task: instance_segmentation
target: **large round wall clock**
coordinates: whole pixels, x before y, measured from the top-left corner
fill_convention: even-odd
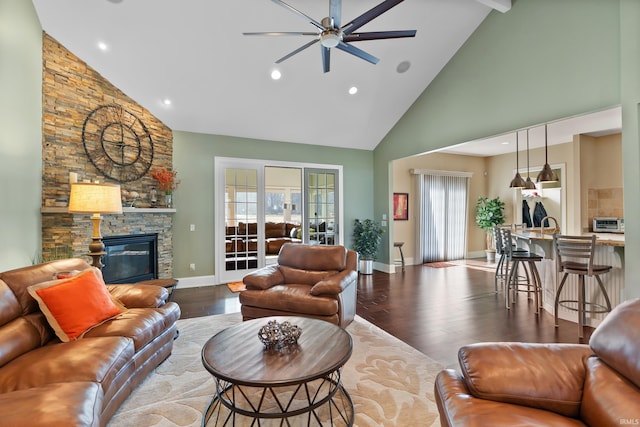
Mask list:
[[[104,175],[119,182],[130,182],[142,178],[149,170],[152,163],[154,152],[153,142],[149,131],[145,125],[137,116],[117,104],[111,104],[98,107],[88,114],[83,124],[82,139],[85,151],[92,164]]]

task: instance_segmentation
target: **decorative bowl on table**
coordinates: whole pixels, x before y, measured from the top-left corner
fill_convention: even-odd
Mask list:
[[[291,346],[295,346],[303,330],[298,326],[286,321],[280,323],[274,320],[271,320],[259,330],[258,335],[260,340],[264,345],[266,349],[283,349]]]

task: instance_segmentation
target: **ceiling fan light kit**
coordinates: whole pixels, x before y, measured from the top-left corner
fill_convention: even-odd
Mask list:
[[[354,33],[356,30],[405,0],[386,0],[342,26],[341,23],[342,0],[330,0],[329,7],[329,16],[324,18],[320,22],[314,19],[281,0],[271,0],[275,3],[288,10],[317,28],[319,32],[246,32],[242,35],[257,36],[314,36],[313,40],[275,61],[277,63],[281,63],[320,41],[323,72],[330,72],[330,53],[332,48],[336,48],[373,64],[377,64],[380,60],[374,56],[351,44],[358,41],[397,38],[415,37],[417,30],[386,31]]]

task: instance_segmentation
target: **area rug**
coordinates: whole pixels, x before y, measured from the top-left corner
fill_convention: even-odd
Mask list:
[[[246,288],[245,284],[241,281],[237,282],[231,282],[227,283],[227,286],[231,292],[237,293],[238,292],[244,291]]]
[[[435,268],[443,268],[456,266],[456,264],[449,263],[445,262],[431,262],[429,263],[425,263],[424,266]]]
[[[355,425],[360,427],[375,426],[439,426],[439,420],[433,390],[435,376],[442,369],[442,365],[363,319],[357,316],[347,329],[353,338],[353,354],[342,370],[342,382],[353,400],[355,412]],[[236,313],[181,320],[177,321],[180,334],[174,345],[173,354],[161,365],[136,389],[111,420],[108,427],[183,426],[199,426],[202,421],[202,415],[214,392],[214,382],[211,376],[202,366],[200,352],[206,340],[219,331],[241,321],[241,314]]]

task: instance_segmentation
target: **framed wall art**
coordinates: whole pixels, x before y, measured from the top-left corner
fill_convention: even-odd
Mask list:
[[[394,220],[408,220],[408,193],[393,193],[394,215]]]

